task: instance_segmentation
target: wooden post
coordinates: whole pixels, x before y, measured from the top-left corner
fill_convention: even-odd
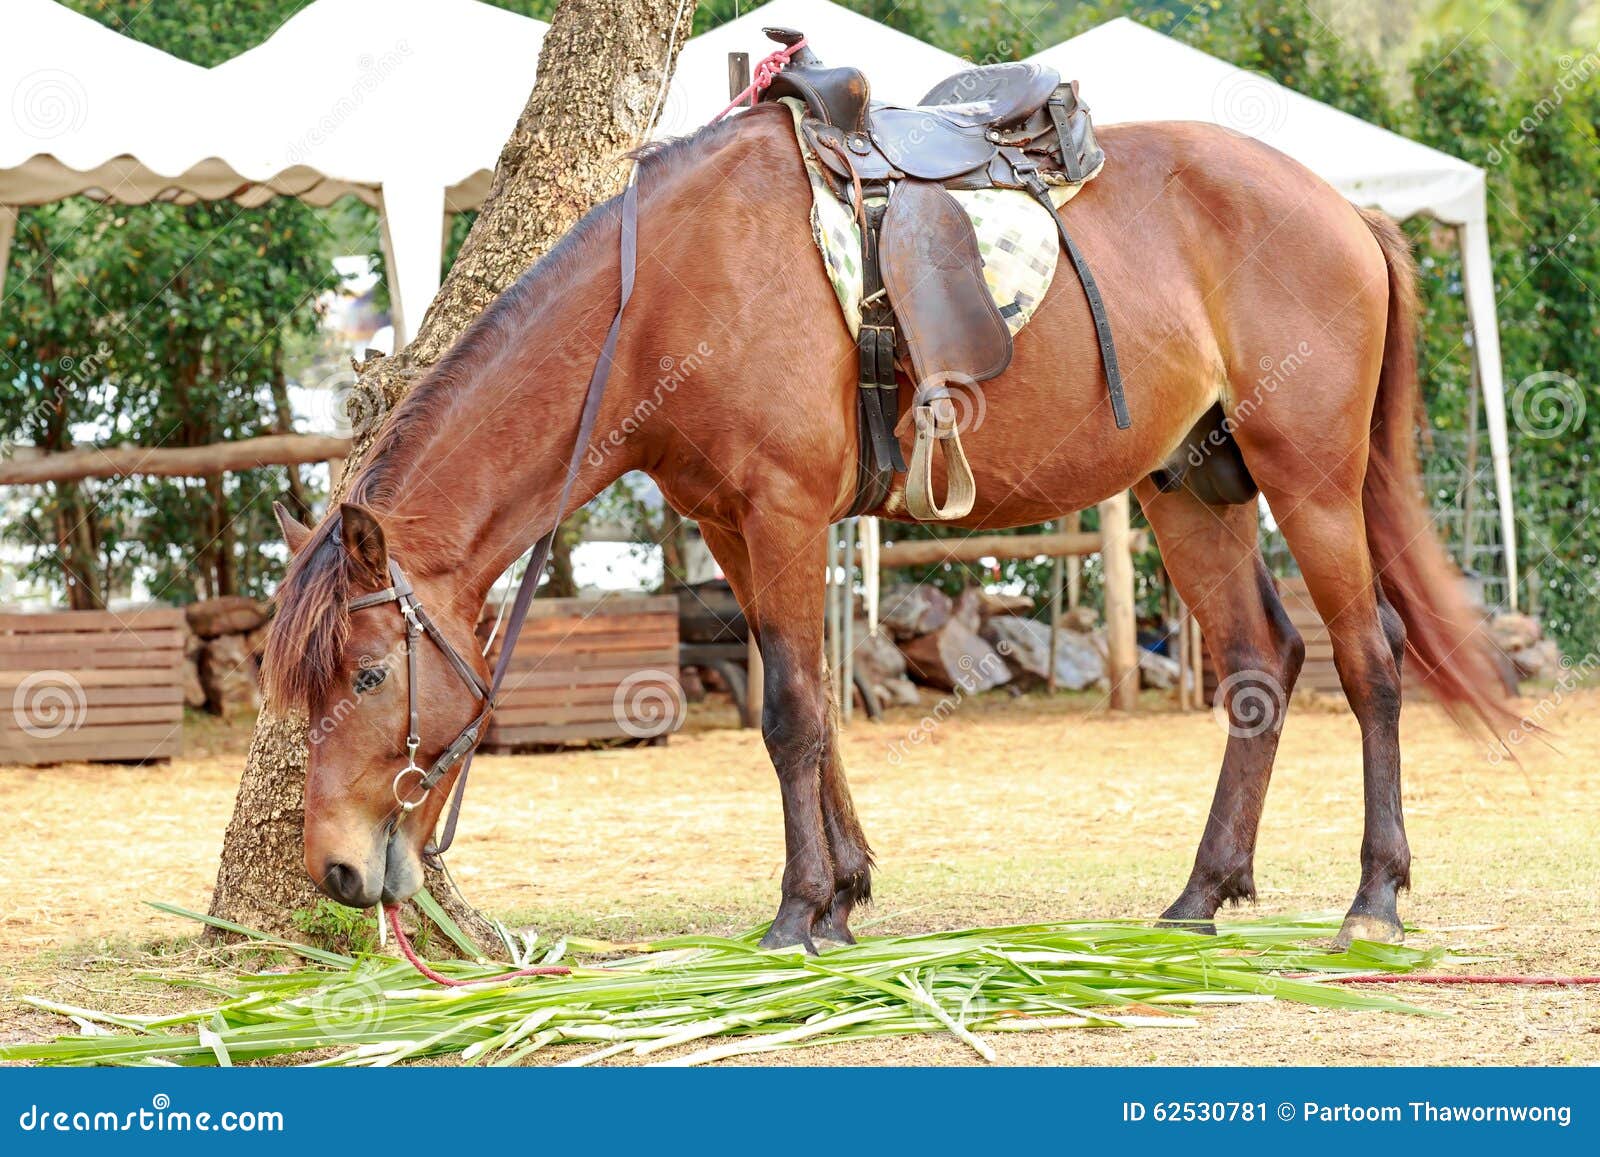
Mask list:
[[[1199,619],[1190,611],[1186,626],[1189,636],[1188,653],[1192,669],[1195,703],[1196,709],[1205,710],[1210,707],[1205,695],[1204,680],[1204,643]]]
[[[1081,560],[1077,555],[1073,555],[1066,558],[1066,596],[1068,609],[1075,609],[1079,604],[1081,597]],[[1082,523],[1079,512],[1075,512],[1063,520],[1060,528],[1070,532],[1078,532]]]
[[[762,713],[764,705],[764,664],[755,631],[750,629],[747,647],[746,718],[751,726],[760,729]]]
[[[1059,555],[1052,560],[1051,580],[1049,602],[1049,656],[1046,683],[1047,693],[1053,695],[1058,689],[1058,668],[1057,659],[1061,625],[1064,570],[1066,559]]]
[[[1125,491],[1099,504],[1105,612],[1109,674],[1111,685],[1110,703],[1115,710],[1132,710],[1137,707],[1139,684],[1133,566],[1131,544],[1129,494]]]
[[[825,593],[825,619],[826,659],[831,677],[836,687],[840,676],[842,655],[841,650],[841,622],[839,606],[839,585],[837,580],[839,561],[839,541],[836,527],[831,525],[827,529],[827,565]]]
[[[728,57],[728,83],[730,100],[737,98],[751,83],[750,55],[745,52],[729,52]]]
[[[849,724],[853,713],[854,637],[854,590],[853,583],[856,549],[857,518],[848,518],[841,525],[842,540],[841,561],[842,579],[839,594],[841,613],[841,659],[837,691],[839,698],[842,723]]]

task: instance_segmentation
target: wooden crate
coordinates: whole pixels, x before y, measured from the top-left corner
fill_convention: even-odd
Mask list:
[[[71,761],[134,761],[169,758],[181,752],[183,711],[182,668],[186,630],[181,609],[151,608],[127,612],[79,611],[40,613],[0,613],[0,764],[38,764]]]
[[[678,680],[678,601],[673,596],[605,596],[596,598],[534,599],[500,696],[500,704],[483,744],[498,750],[576,740],[631,738],[661,739],[682,725],[684,699]]]
[[[1331,637],[1310,596],[1303,577],[1294,576],[1275,578],[1280,599],[1292,624],[1301,636],[1305,646],[1304,662],[1296,684],[1296,692],[1309,691],[1334,696],[1343,702],[1343,691],[1334,661]],[[1402,666],[1403,692],[1407,697],[1424,694],[1424,689],[1411,664]],[[1213,702],[1217,682],[1215,672],[1207,653],[1204,664],[1206,702]]]

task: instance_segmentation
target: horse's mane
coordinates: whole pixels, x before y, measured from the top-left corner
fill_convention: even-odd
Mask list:
[[[449,413],[467,387],[477,380],[526,333],[539,308],[547,301],[562,299],[575,275],[594,266],[588,251],[607,237],[614,239],[621,199],[619,194],[592,209],[548,252],[499,295],[413,387],[384,422],[364,467],[353,481],[345,499],[379,512],[390,510],[399,497],[406,470],[427,458],[426,444],[446,427]],[[332,684],[350,629],[348,604],[355,572],[341,541],[341,518],[335,509],[325,517],[293,559],[276,595],[277,611],[263,661],[262,684],[267,701],[280,709],[320,702]],[[652,188],[688,170],[710,148],[761,116],[790,115],[778,105],[760,105],[742,115],[702,127],[693,133],[636,149],[642,198],[646,180]],[[430,559],[413,544],[408,562],[423,573],[447,559]]]

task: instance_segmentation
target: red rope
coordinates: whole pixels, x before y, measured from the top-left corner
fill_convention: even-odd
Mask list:
[[[739,93],[729,105],[711,119],[713,123],[721,119],[735,109],[748,103],[759,93],[769,87],[775,77],[789,62],[792,55],[806,45],[806,40],[802,38],[795,43],[775,51],[757,63],[754,70],[752,83]]]
[[[499,983],[517,978],[540,975],[570,975],[570,968],[563,966],[546,966],[526,968],[493,976],[470,979],[454,979],[446,977],[432,969],[417,955],[402,929],[397,905],[388,905],[384,910],[391,929],[403,955],[412,966],[425,977],[437,984],[449,987]]]
[[[1561,976],[1494,975],[1482,974],[1421,974],[1383,973],[1373,974],[1315,977],[1326,983],[1360,984],[1383,983],[1451,985],[1558,986],[1600,985],[1600,976],[1593,975]]]

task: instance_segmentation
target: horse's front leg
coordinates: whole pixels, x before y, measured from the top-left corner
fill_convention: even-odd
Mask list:
[[[872,854],[854,808],[838,744],[838,713],[822,651],[820,599],[824,589],[819,580],[826,556],[809,546],[816,559],[794,555],[790,540],[810,541],[806,531],[771,526],[765,533],[766,547],[759,576],[745,537],[704,522],[700,530],[728,580],[759,643],[765,662],[763,730],[783,787],[786,827],[791,847],[802,828],[790,806],[796,776],[807,782],[814,751],[826,862],[832,869],[831,892],[809,929],[812,938],[853,944],[849,921],[854,908],[871,900]],[[782,668],[804,662],[817,674],[814,683],[789,679]],[[787,924],[784,912],[772,927],[782,946],[807,941],[779,930]],[[784,894],[786,911],[794,891],[786,871]],[[813,743],[810,724],[820,712],[822,723]],[[801,590],[799,607],[789,590]],[[782,697],[769,690],[782,684]],[[807,720],[805,727],[790,721]],[[791,851],[789,868],[796,863]]]

